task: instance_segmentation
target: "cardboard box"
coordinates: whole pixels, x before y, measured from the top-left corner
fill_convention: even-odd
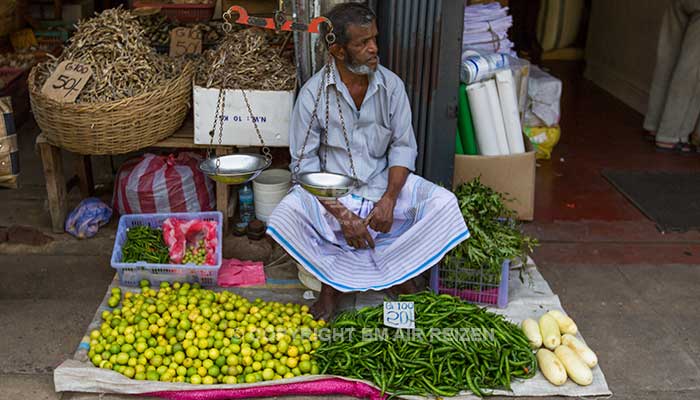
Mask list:
[[[16,134],[16,129],[13,116],[12,99],[11,97],[0,97],[0,143],[5,137]]]
[[[476,177],[481,176],[481,182],[495,190],[515,199],[508,206],[515,211],[519,219],[530,221],[534,219],[535,182],[536,159],[534,151],[528,146],[528,152],[520,154],[501,156],[455,155],[453,186],[456,187],[460,184],[471,180]],[[526,137],[526,147],[530,142]]]
[[[0,136],[0,155],[4,155],[18,150],[18,143],[16,134],[5,136]]]
[[[258,91],[252,90],[246,92],[252,111],[266,145],[272,147],[284,147],[289,146],[289,128],[295,97],[295,91]],[[223,135],[221,144],[240,146],[260,146],[261,144],[256,132],[247,107],[244,101],[241,90],[227,90],[225,97],[224,124]],[[219,89],[211,89],[194,86],[194,105],[195,143],[209,145],[211,140],[210,133],[213,126],[219,93]],[[218,144],[219,126],[217,123],[214,139],[214,144]]]
[[[18,150],[13,152],[4,154],[0,153],[0,177],[2,177],[19,174],[19,154]]]
[[[17,135],[10,135],[8,136],[0,137],[0,187],[17,188],[17,178],[20,172],[19,159],[19,151],[17,139]]]

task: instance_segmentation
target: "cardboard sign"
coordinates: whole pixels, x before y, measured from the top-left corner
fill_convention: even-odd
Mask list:
[[[202,51],[202,35],[201,31],[183,27],[179,27],[172,30],[170,36],[170,57],[178,57],[187,54],[200,54]]]
[[[60,102],[68,103],[74,102],[92,75],[92,70],[90,65],[69,61],[63,61],[56,69],[47,80],[42,88],[42,93],[48,97]]]
[[[415,329],[415,319],[414,302],[384,302],[384,310],[383,317],[385,326],[400,329]]]

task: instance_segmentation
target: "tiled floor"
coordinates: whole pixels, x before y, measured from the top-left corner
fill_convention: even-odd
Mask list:
[[[561,141],[554,150],[551,160],[539,160],[537,171],[535,222],[526,225],[526,230],[543,243],[534,254],[539,264],[562,266],[571,263],[581,263],[593,266],[607,264],[627,265],[640,263],[656,265],[683,264],[700,264],[700,232],[661,234],[652,222],[605,180],[601,173],[605,168],[636,170],[700,171],[700,154],[682,155],[656,152],[653,145],[642,137],[642,116],[591,82],[583,79],[583,64],[568,62],[547,63],[551,73],[563,80],[563,92],[561,116]]]
[[[561,117],[561,140],[555,149],[551,160],[540,160],[537,172],[536,210],[535,217],[537,222],[592,220],[617,221],[644,221],[645,217],[601,176],[601,171],[606,168],[637,170],[647,170],[700,171],[700,154],[688,156],[656,152],[652,143],[642,139],[642,126],[643,116],[627,106],[591,82],[582,78],[583,65],[579,63],[564,62],[545,64],[554,75],[563,80],[563,91]]]

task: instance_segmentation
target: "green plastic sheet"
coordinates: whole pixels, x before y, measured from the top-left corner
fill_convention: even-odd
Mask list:
[[[456,151],[455,153],[459,155],[464,155],[464,151],[462,143],[460,136],[459,130],[457,130],[456,139]]]
[[[462,83],[459,88],[458,105],[458,130],[464,154],[471,155],[477,155],[477,148],[474,129],[466,89],[466,84]]]

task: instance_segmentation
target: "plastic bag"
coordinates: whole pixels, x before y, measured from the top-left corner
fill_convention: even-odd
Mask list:
[[[217,221],[212,221],[192,220],[184,221],[174,218],[168,218],[163,223],[162,227],[164,240],[170,251],[170,257],[171,261],[177,264],[181,263],[188,246],[199,250],[200,241],[203,240],[206,253],[205,262],[206,265],[215,265],[217,261],[216,258],[216,250],[218,242],[217,231]]]
[[[214,183],[198,169],[198,165],[202,158],[198,154],[191,152],[183,152],[176,155],[160,156],[149,154],[130,160],[124,163],[118,172],[114,190],[113,207],[120,214],[145,213],[190,212],[211,211],[215,206]]]
[[[92,197],[84,200],[70,213],[65,222],[65,231],[74,236],[80,239],[93,237],[97,232],[100,227],[108,223],[112,215],[112,209],[106,204],[99,199]]]
[[[221,287],[243,287],[264,285],[266,281],[263,262],[243,261],[235,259],[224,259],[219,271],[217,285]]]
[[[536,151],[536,159],[550,159],[552,151],[558,142],[561,134],[559,125],[554,127],[525,127],[524,130],[529,139]]]
[[[552,127],[558,124],[560,119],[560,101],[562,93],[562,81],[555,77],[543,71],[535,66],[531,66],[528,84],[528,96],[526,108],[524,116],[524,125],[530,127],[538,127],[545,126]]]
[[[483,53],[473,50],[467,50],[462,55],[462,61],[460,73],[460,77],[461,81],[468,84],[490,78],[494,76],[496,71],[509,67],[510,59],[508,55],[503,53]]]

